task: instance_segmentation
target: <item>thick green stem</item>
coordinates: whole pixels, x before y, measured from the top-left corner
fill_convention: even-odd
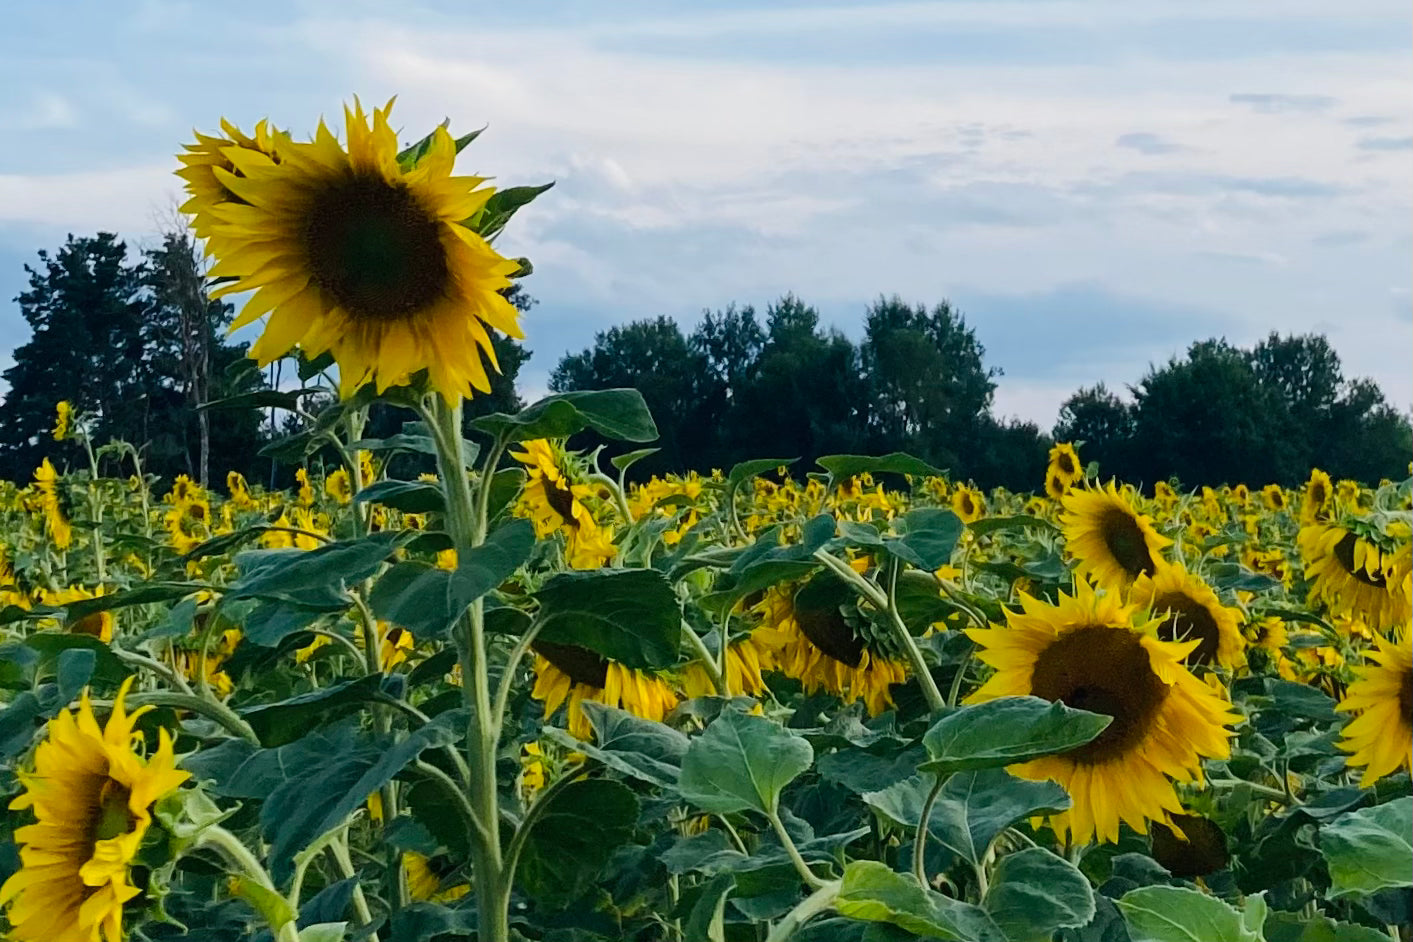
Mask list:
[[[460,619],[458,637],[464,703],[471,712],[467,735],[467,761],[471,774],[470,804],[484,828],[474,848],[475,887],[478,900],[478,938],[483,942],[508,942],[508,899],[499,829],[500,812],[495,768],[499,720],[493,713],[488,671],[483,602],[478,597]],[[504,445],[498,441],[489,454],[478,492],[473,500],[462,451],[460,400],[451,405],[438,397],[431,406],[431,422],[447,506],[446,523],[461,562],[465,562],[474,548],[484,543],[489,503],[489,482]]]
[[[202,829],[190,849],[210,848],[218,851],[241,871],[244,877],[254,882],[263,892],[247,898],[265,918],[278,942],[298,942],[298,930],[294,915],[295,910],[280,896],[264,866],[236,836],[218,825],[212,825]],[[261,905],[264,900],[275,905]]]
[[[931,814],[938,798],[944,782],[944,776],[938,774],[923,806],[915,837],[913,852],[913,871],[916,878],[923,887],[929,887],[925,864],[925,851],[926,841],[929,831]]]
[[[228,731],[256,746],[261,745],[258,736],[249,724],[223,703],[189,694],[155,691],[134,694],[126,700],[129,706],[163,706],[195,712],[216,722]]]
[[[809,920],[833,907],[841,887],[840,881],[833,881],[820,886],[809,896],[779,920],[771,929],[766,942],[785,942]]]
[[[811,871],[787,831],[777,811],[773,810],[768,813],[768,819],[804,883],[813,890],[819,890],[827,884]]]
[[[703,662],[718,696],[731,697],[722,669],[701,638],[690,625],[682,621],[682,634],[698,658]]]

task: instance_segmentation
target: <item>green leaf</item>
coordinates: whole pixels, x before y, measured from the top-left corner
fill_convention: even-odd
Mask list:
[[[427,482],[384,480],[379,481],[360,491],[355,498],[355,502],[378,502],[390,508],[407,513],[445,512],[445,501],[443,493],[437,485]]]
[[[1089,881],[1075,866],[1047,850],[1039,848],[1028,848],[1002,858],[995,870],[983,906],[1011,942],[1050,942],[1056,928],[1074,928],[1087,924],[1095,914],[1095,899]]]
[[[1328,865],[1332,883],[1329,895],[1334,898],[1350,894],[1369,895],[1385,889],[1413,886],[1413,797],[1405,797],[1378,805],[1349,812],[1320,827],[1320,849]]]
[[[197,411],[240,410],[267,408],[280,408],[289,411],[297,411],[300,397],[320,392],[319,388],[309,388],[289,391],[281,391],[268,389],[249,392],[203,403],[197,406]]]
[[[374,574],[394,551],[402,535],[397,533],[380,533],[360,539],[333,543],[307,551],[292,549],[250,551],[236,555],[234,562],[242,576],[227,589],[227,599],[252,598],[273,599],[301,607],[338,612],[352,603],[344,588]]]
[[[312,924],[299,929],[298,934],[298,942],[344,942],[348,925],[347,921]]]
[[[365,450],[377,453],[385,452],[402,451],[435,456],[437,452],[435,440],[430,434],[421,434],[400,432],[381,439],[361,439],[349,446],[351,451]],[[463,442],[463,449],[472,444]]]
[[[39,632],[26,638],[22,644],[40,655],[34,670],[35,676],[41,678],[49,675],[52,670],[57,677],[58,667],[67,652],[77,649],[91,652],[95,659],[91,681],[116,686],[131,672],[114,654],[108,644],[93,636],[52,632]]]
[[[687,801],[710,813],[728,813],[753,810],[769,815],[776,814],[780,793],[787,784],[811,766],[814,750],[805,739],[767,719],[727,710],[722,714],[688,747],[678,784],[679,791]]]
[[[67,603],[63,607],[66,623],[71,624],[94,614],[142,604],[164,603],[187,596],[201,588],[200,584],[182,583],[159,583],[143,583],[134,588]]]
[[[96,653],[92,650],[77,648],[62,651],[57,659],[56,682],[60,699],[65,703],[73,702],[88,683],[94,672],[96,664]]]
[[[320,613],[275,602],[264,602],[255,606],[243,617],[242,628],[245,640],[263,647],[275,647],[288,636],[306,629],[321,617]]]
[[[901,451],[878,457],[844,454],[824,456],[817,459],[817,463],[831,474],[832,484],[841,483],[861,474],[896,473],[918,477],[945,476],[945,471]]]
[[[499,234],[517,211],[554,185],[553,182],[538,186],[520,186],[497,190],[490,198],[475,219],[472,229],[488,241]]]
[[[905,532],[899,538],[883,538],[883,545],[891,554],[920,569],[932,571],[949,562],[956,545],[962,534],[963,525],[959,517],[951,510],[932,508],[910,510],[901,520]]]
[[[1132,942],[1260,942],[1261,936],[1245,926],[1241,913],[1223,901],[1194,889],[1168,886],[1150,886],[1130,891],[1116,902],[1128,925]]]
[[[639,813],[638,799],[631,790],[621,783],[605,779],[587,779],[574,782],[552,796],[529,833],[517,871],[517,883],[533,897],[551,905],[565,905],[580,897],[595,881],[618,847],[630,839]]]
[[[358,710],[375,699],[383,679],[381,674],[372,674],[318,689],[277,702],[247,707],[237,710],[255,732],[265,747],[272,748],[294,742],[313,728]]]
[[[998,532],[1006,532],[1034,528],[1058,533],[1058,528],[1049,521],[1030,515],[1022,514],[1002,517],[985,517],[966,524],[967,529],[977,536],[987,535]]]
[[[635,463],[660,451],[659,447],[649,447],[614,456],[610,460],[613,467],[620,471],[625,471]]]
[[[689,743],[686,735],[664,724],[642,719],[620,709],[585,700],[581,705],[594,731],[593,742],[581,742],[559,727],[543,727],[542,735],[574,751],[581,752],[622,774],[665,788],[675,788]]]
[[[998,768],[958,773],[947,779],[934,804],[929,826],[929,835],[969,864],[979,865],[997,836],[1017,822],[1033,815],[1060,812],[1071,806],[1068,794],[1055,782],[1021,780]],[[933,776],[916,775],[862,796],[866,803],[899,825],[915,830],[920,820],[923,806],[932,785]]]
[[[1318,912],[1311,918],[1302,913],[1272,912],[1263,925],[1265,942],[1390,942],[1390,936],[1385,932],[1359,925],[1335,921]]]
[[[920,768],[937,774],[1008,765],[1070,750],[1089,742],[1101,733],[1113,719],[1109,716],[1073,709],[1058,701],[1052,702],[1037,697],[1003,697],[983,703],[964,707],[942,718],[927,731],[923,739],[931,759]]]
[[[535,542],[533,526],[529,520],[518,519],[506,523],[490,533],[483,544],[459,555],[457,568],[452,574],[449,590],[457,615],[474,601],[494,589],[511,576],[529,557]]]
[[[885,865],[874,861],[855,861],[845,869],[835,907],[840,914],[854,919],[891,924],[923,938],[972,942],[1006,942],[1006,937],[986,912],[978,907],[951,899],[923,887],[912,877],[894,872]]]
[[[637,569],[622,570],[606,569],[593,571],[560,573],[551,578],[534,596],[540,604],[540,641],[580,646],[633,669],[666,668],[676,663],[680,649],[681,612],[676,594],[664,575],[653,570]]]
[[[641,393],[632,388],[560,393],[543,399],[514,415],[495,413],[476,419],[473,424],[476,428],[493,436],[503,436],[507,441],[516,442],[542,438],[564,438],[587,429],[593,429],[608,438],[633,442],[649,442],[657,439],[658,431]]]
[[[735,885],[735,876],[729,873],[716,875],[708,881],[690,912],[684,928],[684,938],[698,942],[725,942],[724,916],[727,897]]]
[[[519,467],[501,468],[492,475],[488,503],[488,520],[495,521],[517,499],[527,478],[525,470]]]
[[[756,476],[794,463],[799,458],[782,459],[763,458],[739,462],[733,466],[727,476],[725,483],[725,503],[729,506],[737,490],[747,481]]]
[[[271,844],[269,855],[272,875],[280,884],[291,875],[294,855],[322,834],[339,824],[426,748],[453,744],[464,729],[467,715],[461,709],[445,712],[407,737],[390,744],[374,743],[354,750],[323,755],[303,763],[296,776],[288,779],[271,792],[260,810],[261,827]]]

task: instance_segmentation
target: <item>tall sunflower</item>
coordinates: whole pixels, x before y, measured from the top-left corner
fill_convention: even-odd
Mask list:
[[[579,646],[537,641],[532,647],[536,654],[535,667],[536,681],[530,696],[544,703],[544,718],[547,722],[561,706],[567,704],[567,723],[570,734],[583,741],[592,738],[592,727],[581,706],[586,699],[621,709],[640,717],[661,722],[680,700],[664,680],[649,672],[632,669]]]
[[[1112,481],[1106,487],[1073,489],[1063,500],[1060,523],[1068,551],[1077,561],[1077,576],[1090,578],[1101,588],[1115,592],[1125,588],[1141,575],[1155,573],[1162,560],[1161,551],[1173,542],[1157,532],[1147,515],[1139,514],[1118,491]]]
[[[1310,581],[1309,605],[1321,601],[1335,616],[1360,617],[1376,632],[1398,626],[1406,626],[1413,617],[1407,559],[1410,548],[1381,546],[1379,542],[1348,527],[1335,524],[1317,523],[1301,528],[1297,541],[1305,566],[1306,579]]]
[[[1066,488],[1074,484],[1083,478],[1084,470],[1074,445],[1067,442],[1055,444],[1050,450],[1048,457],[1047,479],[1051,472],[1062,482]]]
[[[839,599],[811,591],[808,583],[804,588],[789,584],[769,588],[752,610],[763,618],[752,637],[769,651],[776,670],[799,680],[807,694],[823,690],[850,704],[862,699],[871,715],[877,715],[893,704],[891,686],[907,681],[907,667],[850,624],[840,610]]]
[[[1072,808],[1051,818],[1052,828],[1076,841],[1116,842],[1121,820],[1143,834],[1150,820],[1164,821],[1183,810],[1171,781],[1201,781],[1203,758],[1226,758],[1229,754],[1227,725],[1238,719],[1224,693],[1194,677],[1181,662],[1200,643],[1163,641],[1157,635],[1159,620],[1143,621],[1136,608],[1081,581],[1073,597],[1061,592],[1057,606],[1021,594],[1021,612],[1007,611],[1007,625],[966,631],[982,647],[978,657],[997,671],[967,702],[980,702],[1004,696],[1029,695],[1114,717],[1096,740],[1068,752],[1013,766],[1010,771],[1026,779],[1054,779],[1070,792]]]
[[[1199,641],[1185,660],[1188,665],[1214,665],[1233,670],[1244,663],[1245,642],[1240,630],[1241,612],[1224,605],[1207,583],[1180,564],[1162,564],[1154,575],[1141,574],[1131,589],[1130,601],[1153,612],[1153,616],[1161,618],[1156,634],[1164,641]]]
[[[951,508],[964,523],[970,523],[982,517],[986,511],[986,504],[984,495],[980,491],[965,485],[958,485],[953,492],[950,503]]]
[[[172,741],[166,729],[160,730],[158,750],[145,760],[133,750],[135,721],[146,709],[127,713],[123,703],[132,679],[127,680],[119,692],[106,728],[100,729],[86,692],[76,713],[65,710],[49,723],[46,739],[35,750],[33,770],[17,773],[26,790],[10,803],[12,809],[30,809],[37,821],[14,831],[22,867],[0,887],[0,904],[7,905],[11,938],[19,942],[51,942],[82,939],[91,942],[121,942],[123,904],[142,892],[128,880],[128,870],[150,825],[152,804],[184,782],[190,774],[176,769]]]
[[[269,319],[250,353],[262,366],[298,347],[311,357],[330,351],[338,363],[342,396],[371,380],[380,392],[426,369],[431,385],[449,401],[491,389],[483,359],[499,370],[487,326],[519,339],[518,310],[501,294],[520,265],[500,255],[466,223],[484,208],[494,191],[480,176],[452,176],[457,146],[445,128],[437,128],[416,167],[401,166],[397,136],[388,121],[391,104],[368,115],[356,101],[353,110],[345,109],[346,146],[321,122],[313,141],[278,140],[276,159],[258,147],[226,146],[218,151],[234,167],[212,166],[210,175],[236,199],[199,204],[214,217],[207,248],[218,259],[209,274],[237,279],[215,293],[255,292],[231,326],[235,330],[269,313]]]
[[[1383,777],[1403,768],[1413,771],[1413,649],[1408,632],[1404,628],[1392,642],[1380,635],[1375,638],[1376,649],[1364,652],[1372,663],[1354,669],[1356,677],[1336,709],[1357,714],[1344,728],[1340,748],[1351,753],[1348,765],[1365,768],[1360,785],[1367,787]]]
[[[68,550],[72,544],[72,526],[70,521],[68,501],[59,475],[47,457],[35,471],[35,487],[39,494],[46,529],[56,548],[62,551]]]

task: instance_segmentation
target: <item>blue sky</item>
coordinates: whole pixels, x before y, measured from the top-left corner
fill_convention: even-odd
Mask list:
[[[303,135],[357,93],[368,103],[399,95],[394,117],[410,140],[446,116],[458,131],[489,125],[460,165],[509,185],[557,180],[558,186],[517,217],[499,248],[535,261],[524,392],[537,395],[559,356],[590,344],[594,332],[635,317],[669,314],[690,328],[704,308],[769,301],[792,290],[854,337],[867,303],[881,293],[959,305],[1002,370],[997,411],[1050,424],[1064,395],[1095,380],[1122,387],[1201,336],[1249,343],[1273,330],[1327,332],[1352,375],[1372,375],[1400,409],[1413,404],[1413,51],[1407,0],[1208,2],[1201,0],[950,0],[928,3],[446,2],[93,2],[8,4],[0,44],[0,226],[0,366],[28,332],[11,298],[26,284],[22,265],[72,233],[113,230],[142,245],[177,202],[174,153],[194,128],[212,129],[223,115],[246,127],[261,116]]]

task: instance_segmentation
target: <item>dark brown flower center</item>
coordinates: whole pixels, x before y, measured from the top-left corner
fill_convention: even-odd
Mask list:
[[[1032,695],[1049,700],[1062,702],[1071,707],[1111,716],[1113,720],[1096,739],[1063,755],[1081,764],[1096,764],[1124,755],[1142,744],[1167,696],[1168,688],[1151,668],[1148,652],[1134,633],[1104,626],[1087,626],[1072,631],[1048,646],[1038,657],[1032,675]]]
[[[1061,452],[1056,459],[1055,464],[1060,473],[1066,476],[1073,476],[1077,470],[1075,466],[1074,460],[1068,452]]]
[[[377,321],[410,317],[444,296],[451,280],[444,249],[441,244],[439,223],[406,187],[390,184],[379,175],[359,173],[323,187],[311,202],[301,238],[313,278],[353,319]]]
[[[608,661],[597,653],[578,646],[551,642],[537,641],[532,645],[533,649],[566,675],[575,683],[601,689],[606,686]]]
[[[1219,648],[1220,632],[1217,622],[1207,608],[1187,595],[1175,592],[1158,596],[1153,605],[1154,614],[1168,612],[1166,619],[1158,626],[1158,636],[1165,641],[1184,641],[1199,640],[1198,646],[1185,658],[1185,662],[1193,665],[1208,664],[1215,660]]]
[[[103,635],[104,613],[97,612],[77,619],[69,625],[68,629],[71,634],[78,634],[87,635],[101,639]]]
[[[558,481],[552,481],[547,476],[544,480],[544,489],[547,501],[552,509],[562,517],[566,524],[573,526],[578,524],[573,514],[574,495],[571,490],[563,486]]]
[[[1130,577],[1136,578],[1140,574],[1152,574],[1156,567],[1148,548],[1144,533],[1137,520],[1130,512],[1117,508],[1106,509],[1099,523],[1105,544],[1112,556]]]
[[[1229,863],[1226,836],[1216,823],[1207,818],[1199,816],[1174,814],[1171,819],[1188,840],[1184,840],[1162,822],[1154,822],[1151,835],[1152,856],[1175,877],[1190,879],[1206,875],[1222,869]]]
[[[1413,726],[1413,669],[1403,670],[1401,684],[1399,690],[1399,703],[1402,717],[1406,725]]]
[[[804,636],[828,657],[852,667],[858,667],[862,660],[864,644],[839,611],[837,605],[825,605],[817,606],[801,604],[796,597],[795,620]]]
[[[1355,548],[1358,538],[1353,532],[1347,532],[1332,549],[1335,557],[1341,566],[1356,580],[1370,586],[1381,589],[1386,587],[1386,582],[1381,572],[1370,573],[1362,567],[1356,566],[1354,559]],[[1370,552],[1379,552],[1373,547],[1369,547]]]

